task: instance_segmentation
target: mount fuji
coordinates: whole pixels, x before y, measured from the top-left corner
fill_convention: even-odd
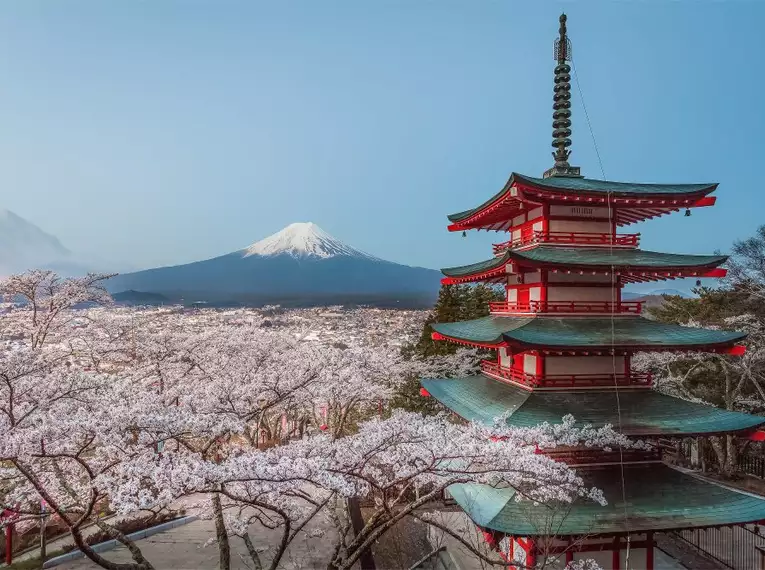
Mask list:
[[[331,236],[313,222],[291,224],[281,230],[243,249],[214,258],[182,265],[151,269],[115,276],[107,285],[110,291],[160,294],[174,301],[208,303],[212,305],[280,303],[284,305],[303,306],[330,304],[371,304],[381,306],[430,306],[435,299],[440,285],[440,273],[435,270],[398,264],[380,259],[350,246]]]

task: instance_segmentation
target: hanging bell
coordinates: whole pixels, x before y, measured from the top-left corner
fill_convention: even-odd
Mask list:
[[[688,208],[687,208],[684,215],[686,216],[684,217],[690,217],[691,215],[691,210]]]
[[[465,238],[467,235],[466,231],[463,231],[462,233],[462,237]]]

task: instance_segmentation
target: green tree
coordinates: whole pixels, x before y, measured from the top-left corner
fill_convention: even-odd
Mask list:
[[[420,337],[415,344],[406,346],[403,349],[405,356],[414,356],[425,357],[455,353],[459,345],[446,342],[432,340],[432,324],[455,322],[479,318],[489,314],[489,303],[493,301],[500,301],[504,299],[504,293],[497,287],[483,284],[473,285],[443,285],[440,291],[438,299],[433,310],[425,321]]]
[[[649,316],[660,321],[676,324],[741,330],[748,333],[747,352],[743,357],[712,353],[697,353],[672,357],[654,354],[651,360],[657,364],[655,371],[660,379],[672,386],[677,395],[699,399],[730,411],[758,412],[765,409],[765,393],[762,388],[765,377],[765,360],[764,356],[765,338],[761,308],[751,295],[749,287],[745,288],[732,281],[724,287],[716,289],[705,287],[693,289],[698,298],[686,298],[666,295],[661,306],[649,309]],[[748,446],[748,441],[739,439],[734,435],[709,437],[709,442],[716,455],[722,474],[732,477],[737,470],[739,454]]]
[[[441,288],[437,302],[423,325],[420,337],[416,343],[405,345],[402,349],[402,354],[409,359],[423,359],[454,354],[460,347],[456,344],[432,339],[432,324],[454,322],[479,318],[489,314],[489,302],[504,300],[503,290],[494,286],[479,284],[474,286],[470,285],[445,285]],[[443,408],[432,398],[424,398],[420,393],[420,377],[413,375],[403,383],[392,403],[393,407],[397,407],[426,414],[435,414]]]

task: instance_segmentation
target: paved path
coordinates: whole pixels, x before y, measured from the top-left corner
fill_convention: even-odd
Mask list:
[[[51,541],[50,538],[46,544],[46,552],[52,553],[67,545],[73,545],[74,542],[70,534],[65,534]],[[14,562],[16,562],[38,557],[39,555],[39,547],[33,548],[22,553],[14,556]],[[91,525],[83,531],[85,538],[100,531],[96,525]],[[106,523],[113,524],[123,519],[123,517],[112,516],[104,519]],[[39,528],[31,531],[36,534],[39,534]],[[0,567],[6,566],[3,563]]]
[[[198,520],[136,542],[146,558],[152,563],[157,570],[212,570],[218,568],[218,550],[216,542],[205,546],[207,542],[215,536],[214,522],[207,520]],[[333,540],[329,537],[310,539],[299,537],[293,545],[283,563],[283,567],[288,570],[325,568],[330,555]],[[232,559],[231,570],[243,570],[253,567],[243,541],[238,537],[231,538]],[[54,567],[58,570],[95,570],[101,568],[86,558],[83,558]],[[122,547],[103,553],[103,557],[116,562],[133,562],[126,549]],[[264,548],[276,541],[276,533],[269,532],[251,536],[255,546]]]

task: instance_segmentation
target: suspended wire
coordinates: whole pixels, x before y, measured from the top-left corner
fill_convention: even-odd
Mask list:
[[[575,79],[587,124],[590,132],[594,147],[601,171],[602,178],[604,181],[606,177],[605,174],[603,164],[599,150],[589,116],[585,103],[583,93],[580,84],[578,74],[573,56],[572,54],[571,60]]]
[[[617,377],[615,342],[615,315],[614,311],[617,307],[617,288],[619,284],[617,279],[615,266],[611,264],[611,298],[612,308],[610,316],[612,368],[617,409],[618,432],[623,434],[620,395]],[[623,446],[619,444],[621,486],[623,509],[626,533],[626,545],[625,568],[629,568],[631,538],[629,531],[629,518],[627,506],[626,487]],[[589,116],[587,110],[574,59],[571,58],[575,78],[586,120],[591,136],[601,171],[602,179],[606,179],[603,164]],[[609,243],[609,253],[613,260],[614,244],[616,227],[613,218],[613,191],[608,191],[607,196],[607,203],[609,227],[613,235]],[[650,548],[651,544],[646,546]]]

